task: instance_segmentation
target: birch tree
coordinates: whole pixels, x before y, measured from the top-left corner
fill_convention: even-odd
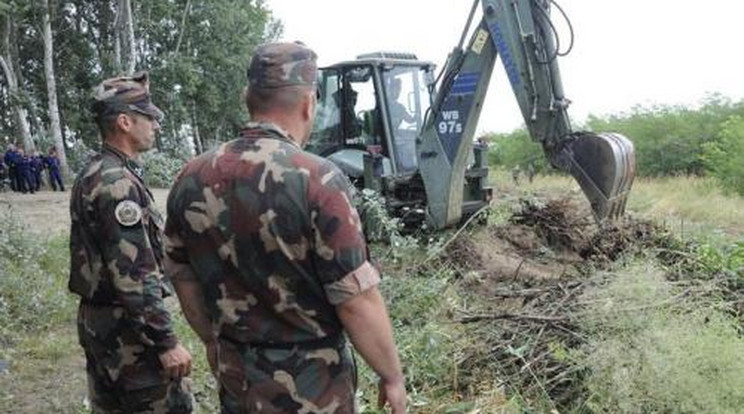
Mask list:
[[[16,129],[21,135],[23,145],[26,150],[35,150],[35,145],[30,130],[27,111],[23,106],[19,99],[19,95],[18,79],[12,55],[11,40],[11,33],[14,29],[14,26],[11,14],[7,13],[4,18],[2,45],[2,53],[0,56],[0,64],[7,82],[11,98],[11,102],[17,123]]]
[[[67,174],[68,170],[66,154],[66,149],[62,133],[57,99],[56,82],[54,69],[53,54],[54,50],[50,11],[49,6],[49,0],[43,0],[43,29],[44,51],[44,63],[48,100],[48,110],[50,125],[54,143],[63,173]]]
[[[113,38],[114,46],[114,66],[116,71],[119,72],[122,70],[121,45],[121,36],[122,14],[122,1],[120,0],[117,3],[114,24],[114,34]]]
[[[136,44],[132,9],[130,0],[117,0],[116,15],[114,26],[114,47],[115,65],[117,71],[125,71],[128,75],[135,72],[137,61]],[[122,45],[126,45],[126,53],[122,53]]]
[[[125,17],[124,24],[125,31],[127,38],[128,53],[127,56],[127,64],[126,69],[128,74],[134,73],[136,67],[137,59],[135,38],[134,31],[134,21],[132,13],[131,0],[120,0],[123,4],[123,16]]]

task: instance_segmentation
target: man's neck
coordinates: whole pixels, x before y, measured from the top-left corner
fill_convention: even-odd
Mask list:
[[[303,146],[302,138],[303,132],[299,126],[299,123],[282,114],[260,114],[253,117],[252,121],[260,123],[272,123],[288,133],[290,139],[300,146]]]
[[[138,153],[125,137],[119,134],[114,134],[116,135],[109,136],[105,138],[104,143],[109,146],[117,150],[122,153],[128,157],[133,159],[137,157]]]

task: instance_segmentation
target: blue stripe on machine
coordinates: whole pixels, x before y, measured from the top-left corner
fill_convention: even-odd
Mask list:
[[[520,86],[521,82],[519,69],[512,55],[507,42],[500,27],[496,21],[488,24],[488,27],[491,33],[492,42],[500,55],[501,59],[506,71],[511,84],[514,88]]]
[[[455,94],[470,94],[475,92],[476,90],[479,78],[479,73],[475,72],[469,73],[460,73],[456,78],[452,86],[450,93]]]

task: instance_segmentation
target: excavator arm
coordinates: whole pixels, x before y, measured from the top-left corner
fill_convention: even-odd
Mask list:
[[[550,18],[550,0],[475,0],[461,42],[450,55],[441,75],[438,90],[423,129],[418,147],[419,169],[427,191],[429,216],[437,228],[455,224],[462,216],[464,181],[472,152],[473,138],[497,56],[502,63],[532,139],[540,143],[549,162],[559,170],[569,173],[576,179],[589,201],[597,222],[622,216],[635,172],[634,150],[631,141],[619,134],[609,133],[573,132],[567,112],[569,102],[564,95],[557,59],[559,55],[556,44],[555,30]],[[480,3],[483,16],[463,49],[463,44]]]

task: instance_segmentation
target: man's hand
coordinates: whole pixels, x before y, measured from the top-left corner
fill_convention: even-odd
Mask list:
[[[391,382],[387,382],[383,380],[379,381],[378,408],[383,409],[387,403],[391,408],[391,414],[404,414],[406,405],[406,392],[402,377],[399,381]]]
[[[177,344],[177,346],[160,354],[159,357],[161,363],[164,371],[163,375],[168,378],[173,379],[181,378],[189,375],[191,368],[191,355],[181,344]]]

